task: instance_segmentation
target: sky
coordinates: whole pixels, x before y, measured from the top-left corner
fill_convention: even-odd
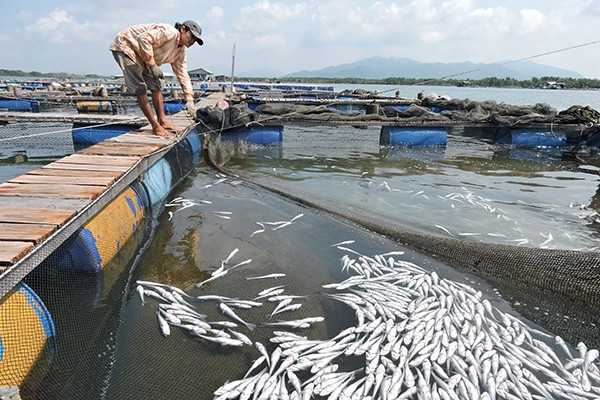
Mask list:
[[[121,73],[108,48],[117,33],[128,26],[141,23],[162,22],[172,24],[190,19],[199,23],[203,30],[204,46],[195,45],[186,50],[189,70],[202,67],[218,75],[234,75],[256,72],[271,72],[273,77],[303,70],[315,70],[356,61],[369,57],[404,57],[423,62],[454,62],[497,63],[533,57],[536,63],[574,70],[587,78],[600,78],[600,0],[566,0],[558,2],[545,0],[418,0],[396,1],[334,0],[275,1],[263,0],[232,1],[228,0],[96,0],[3,0],[0,18],[0,69],[85,74],[113,75]],[[164,72],[171,72],[170,66],[164,66]]]

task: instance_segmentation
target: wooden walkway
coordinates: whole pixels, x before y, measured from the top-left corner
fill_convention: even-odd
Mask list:
[[[164,138],[152,134],[151,127],[147,124],[141,128],[91,146],[39,168],[0,184],[0,298],[98,211],[170,150],[182,135],[171,138]],[[177,129],[184,132],[196,123],[183,111],[168,117]],[[217,94],[212,98],[204,99],[197,107],[213,105],[225,95]],[[22,269],[20,264],[28,265]]]

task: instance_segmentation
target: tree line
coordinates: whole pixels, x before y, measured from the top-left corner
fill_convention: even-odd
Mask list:
[[[16,77],[39,78],[45,78],[68,79],[98,79],[103,77],[95,74],[75,74],[63,72],[53,73],[44,73],[37,71],[26,72],[21,70],[0,69],[0,77]]]
[[[536,88],[541,87],[548,82],[561,82],[566,89],[600,89],[600,79],[559,77],[553,76],[534,77],[526,80],[520,80],[508,77],[504,78],[490,77],[481,79],[431,78],[414,78],[392,77],[381,79],[353,78],[298,77],[265,78],[249,77],[237,77],[238,81],[262,82],[266,81],[286,83],[329,84],[355,84],[362,85],[366,84],[381,85],[398,85],[403,86],[407,85],[414,86],[422,85],[437,86],[464,86],[510,88]],[[94,74],[75,74],[62,72],[56,73],[44,73],[37,71],[26,72],[21,70],[0,69],[0,76],[15,77],[70,79],[95,79],[108,78]]]
[[[565,89],[600,89],[600,79],[578,78],[572,78],[549,76],[535,77],[525,80],[520,80],[508,77],[504,78],[491,77],[480,79],[447,79],[431,78],[427,79],[419,78],[412,78],[392,77],[381,79],[351,78],[287,77],[267,80],[285,83],[328,84],[355,84],[362,85],[366,84],[383,85],[405,85],[416,86],[420,85],[437,86],[463,86],[486,87],[511,88],[539,88],[549,82],[559,82],[563,84]],[[238,80],[253,81],[264,81],[268,78],[249,78],[238,78]]]

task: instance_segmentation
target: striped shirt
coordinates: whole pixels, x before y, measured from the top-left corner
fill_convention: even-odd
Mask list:
[[[131,26],[121,31],[113,41],[110,46],[110,51],[120,51],[126,54],[142,68],[169,63],[182,88],[186,100],[193,100],[193,91],[191,81],[187,71],[186,48],[182,43],[180,46],[180,32],[171,25],[160,23],[153,23],[151,24],[142,24]]]

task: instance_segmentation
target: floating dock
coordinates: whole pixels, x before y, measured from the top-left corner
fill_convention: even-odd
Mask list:
[[[168,139],[153,134],[150,125],[146,124],[140,128],[93,145],[39,168],[0,184],[0,297],[6,294],[43,260],[115,198],[156,164],[170,151],[180,143],[195,126],[195,121],[183,111],[168,117],[170,121],[181,133]],[[134,120],[130,117],[122,118],[112,115],[59,115],[43,113],[2,113],[0,117],[12,121],[28,117],[68,122],[104,123],[118,118],[120,123]],[[196,105],[200,107],[214,104],[225,95],[216,94]],[[202,143],[195,143],[195,147],[202,147]],[[136,122],[146,121],[138,118]]]
[[[144,225],[144,218],[160,209],[169,192],[190,172],[200,159],[203,146],[203,135],[196,131],[196,122],[184,110],[168,117],[179,133],[168,138],[154,135],[149,124],[94,144],[56,161],[0,184],[0,386],[19,387],[40,372],[43,376],[49,356],[55,349],[56,331],[52,316],[41,299],[25,281],[30,273],[39,274],[37,279],[50,279],[54,271],[81,273],[88,276],[101,275],[103,269],[114,259],[125,244],[141,232]],[[215,105],[225,95],[216,93],[212,98],[203,99],[197,106]],[[114,116],[94,116],[112,119],[114,124]]]

